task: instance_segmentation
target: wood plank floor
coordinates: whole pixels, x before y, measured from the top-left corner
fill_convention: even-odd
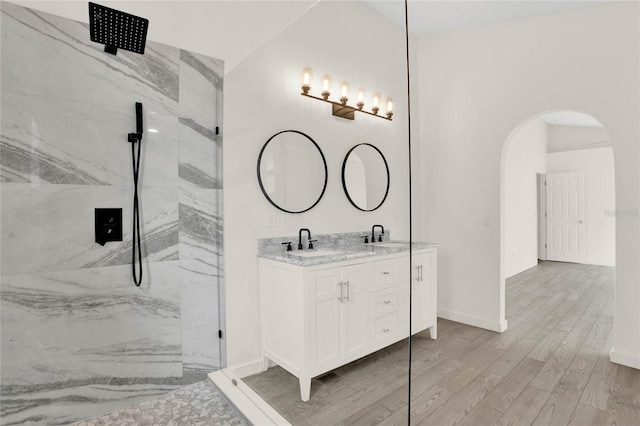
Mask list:
[[[608,354],[613,342],[613,290],[614,268],[550,262],[543,263],[508,280],[506,291],[506,307],[509,331],[497,333],[445,320],[438,319],[438,340],[430,340],[426,332],[415,336],[413,342],[411,425],[621,425],[640,426],[640,371],[611,363]],[[294,425],[407,425],[408,343],[403,341],[360,360],[342,367],[312,381],[311,400],[301,403],[297,379],[278,366],[263,373],[246,378],[245,382]]]

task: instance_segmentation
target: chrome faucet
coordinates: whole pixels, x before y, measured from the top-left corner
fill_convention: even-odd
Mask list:
[[[308,234],[308,240],[311,240],[311,234],[309,229],[305,228],[301,228],[299,231],[299,239],[298,250],[302,250],[303,249],[302,240],[302,234],[305,230]]]
[[[377,227],[381,228],[381,234],[379,234],[378,241],[378,242],[382,242],[382,235],[384,235],[384,227],[381,225],[374,225],[372,226],[371,241],[372,243],[375,242],[375,228]]]

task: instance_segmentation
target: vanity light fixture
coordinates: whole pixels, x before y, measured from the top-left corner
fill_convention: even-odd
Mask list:
[[[391,98],[387,98],[386,107],[387,107],[385,116],[378,114],[382,100],[380,93],[373,93],[371,112],[364,109],[365,101],[365,89],[360,87],[357,91],[357,99],[356,108],[347,104],[349,97],[349,86],[348,82],[344,81],[340,84],[340,94],[339,103],[329,99],[331,92],[331,77],[325,74],[322,79],[322,86],[321,97],[310,94],[312,83],[312,70],[309,68],[304,68],[302,72],[302,91],[301,95],[322,101],[332,104],[332,115],[347,119],[354,120],[356,111],[381,118],[391,121],[393,114],[393,102]]]

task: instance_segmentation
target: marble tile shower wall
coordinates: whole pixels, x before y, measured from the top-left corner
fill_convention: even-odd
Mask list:
[[[1,419],[2,424],[64,424],[117,409],[204,378],[204,373],[220,367],[218,290],[221,284],[222,216],[222,142],[215,130],[221,119],[223,61],[149,41],[144,56],[120,50],[114,57],[89,40],[89,28],[84,24],[2,2],[1,79],[0,194]],[[144,284],[137,289],[131,281],[131,221],[132,189],[131,148],[125,136],[135,130],[134,102],[144,103],[145,129],[141,170],[141,206],[144,259]],[[94,243],[93,218],[96,207],[123,207],[124,241],[100,246]]]

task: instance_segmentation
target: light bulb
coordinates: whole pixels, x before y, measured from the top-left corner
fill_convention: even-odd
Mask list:
[[[328,74],[323,77],[323,86],[322,95],[323,99],[327,100],[330,95],[331,87],[331,78]]]
[[[381,97],[380,93],[377,92],[373,94],[372,112],[375,114],[377,114],[379,110]]]
[[[342,105],[346,105],[346,104],[348,100],[348,96],[349,86],[347,82],[345,80],[341,85],[341,94],[340,103],[341,101]]]
[[[359,90],[358,88],[357,101],[357,106],[359,110],[363,110],[362,109],[364,105],[365,90],[364,88],[360,88]]]
[[[308,94],[309,90],[311,86],[312,74],[312,70],[308,67],[303,69],[302,74],[302,88],[303,94]]]

